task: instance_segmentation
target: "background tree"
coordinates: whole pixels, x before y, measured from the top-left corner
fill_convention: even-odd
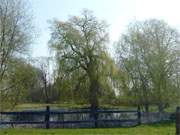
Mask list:
[[[2,95],[1,100],[1,109],[13,109],[17,104],[27,102],[28,93],[33,89],[36,84],[37,80],[36,74],[36,70],[35,69],[31,64],[27,63],[25,59],[21,59],[20,58],[16,59],[12,59],[10,63],[9,61],[8,68],[9,66],[7,73],[2,82],[1,95]]]
[[[6,76],[8,68],[12,68],[7,66],[9,65],[9,63],[12,58],[16,56],[21,56],[18,54],[24,53],[27,48],[27,46],[30,42],[31,36],[31,28],[30,19],[31,21],[30,17],[27,12],[29,11],[26,8],[26,4],[24,1],[20,0],[0,0],[0,82],[1,88],[3,87],[2,84],[3,78]],[[2,96],[2,90],[0,90],[0,101],[3,97]],[[2,102],[1,100],[0,105]]]
[[[162,112],[166,106],[175,101],[177,93],[177,87],[173,83],[172,79],[177,72],[175,70],[178,64],[179,52],[178,48],[179,44],[179,36],[178,32],[163,21],[159,20],[151,19],[153,20],[149,20],[142,22],[136,22],[130,26],[127,33],[122,36],[119,43],[120,48],[118,53],[119,57],[119,61],[128,74],[128,78],[130,78],[130,84],[127,84],[131,92],[135,91],[135,97],[137,97],[139,103],[145,106],[145,107],[148,112],[148,107],[150,104],[154,104],[158,106],[160,112]]]
[[[33,60],[34,67],[35,66],[38,70],[38,74],[37,72],[40,82],[39,80],[39,84],[42,90],[41,93],[42,91],[41,95],[42,94],[44,98],[43,102],[44,101],[47,103],[51,103],[49,102],[53,101],[53,92],[55,92],[54,94],[56,93],[57,94],[54,90],[52,86],[54,82],[53,76],[52,71],[53,73],[52,65],[52,61],[50,57],[39,57]]]

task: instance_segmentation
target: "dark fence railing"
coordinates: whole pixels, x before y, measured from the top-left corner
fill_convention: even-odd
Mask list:
[[[93,124],[95,128],[99,127],[99,123],[109,123],[107,122],[116,123],[120,123],[131,122],[136,123],[136,125],[142,124],[141,123],[141,115],[140,108],[139,108],[136,110],[99,110],[101,109],[93,110],[75,110],[69,111],[71,110],[66,111],[50,110],[50,107],[48,106],[47,105],[46,110],[42,111],[32,111],[14,112],[0,112],[0,116],[7,115],[17,116],[17,114],[20,118],[23,115],[27,115],[25,116],[31,115],[44,116],[44,120],[42,121],[23,120],[12,120],[6,121],[0,120],[0,125],[4,125],[9,124],[13,125],[16,124],[44,124],[46,129],[49,129],[51,124],[63,124],[61,125],[68,124],[74,124],[85,123],[89,123]],[[56,115],[62,115],[64,118],[64,115],[75,115],[84,114],[89,114],[90,116],[90,118],[86,120],[61,120],[51,121],[50,118],[51,116]],[[128,118],[130,119],[101,119],[98,117],[102,114],[128,114],[134,114],[135,116],[136,117],[132,119]]]
[[[180,107],[177,107],[176,110],[176,135],[180,135]]]

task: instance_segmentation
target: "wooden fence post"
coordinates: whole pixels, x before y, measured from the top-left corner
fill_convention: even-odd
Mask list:
[[[137,110],[138,120],[138,125],[142,124],[141,123],[141,112],[140,107],[139,105]]]
[[[91,113],[90,111],[91,115],[90,113],[92,119],[93,119],[94,128],[97,128],[98,126],[98,111],[97,107],[93,107],[92,109],[91,107]]]
[[[48,106],[46,106],[45,120],[46,129],[49,129],[50,127],[49,121],[50,115],[50,107]]]
[[[64,114],[62,114],[62,122],[63,120],[62,126],[64,129]]]
[[[95,128],[98,128],[98,110],[97,107],[94,111],[94,116],[95,124]]]
[[[180,135],[180,107],[177,107],[176,110],[176,135]]]

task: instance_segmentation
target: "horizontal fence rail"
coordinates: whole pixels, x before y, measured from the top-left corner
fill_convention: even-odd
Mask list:
[[[32,115],[31,116],[37,115],[38,116],[43,116],[45,120],[41,121],[23,120],[18,120],[2,121],[4,120],[0,119],[0,125],[11,124],[11,125],[16,124],[44,124],[46,129],[50,128],[50,124],[74,124],[85,123],[89,123],[93,124],[95,128],[99,127],[99,123],[120,123],[131,122],[136,123],[136,125],[142,124],[141,123],[141,115],[140,108],[139,108],[136,110],[99,110],[101,109],[93,110],[74,110],[66,111],[52,110],[51,111],[49,106],[47,106],[45,111],[30,111],[12,112],[0,112],[1,119],[4,115],[9,116],[19,116],[19,118],[24,115],[28,117],[28,116]],[[133,119],[100,119],[100,117],[99,116],[103,114],[131,114],[135,115],[135,118]],[[81,115],[79,114],[84,114],[89,115],[89,119],[85,120],[64,120],[64,114],[65,115],[71,115],[69,116],[76,115]],[[63,120],[61,120],[51,121],[50,117],[56,115],[58,116],[61,115],[63,119]]]

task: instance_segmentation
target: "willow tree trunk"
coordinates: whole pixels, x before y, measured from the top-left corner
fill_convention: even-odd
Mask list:
[[[97,109],[99,105],[98,96],[99,87],[98,80],[94,79],[95,80],[90,80],[89,95],[89,102],[91,106],[91,108],[92,110]]]
[[[93,78],[94,79],[90,78],[93,80],[90,80],[89,95],[89,100],[91,107],[90,106],[91,110],[91,118],[93,118],[94,122],[94,127],[97,128],[98,126],[98,120],[97,122],[98,118],[98,115],[97,110],[99,106],[98,97],[99,89],[99,85],[98,80],[97,80]]]
[[[91,59],[91,61],[87,67],[88,67],[86,73],[87,71],[87,73],[89,80],[90,85],[89,86],[89,104],[92,106],[90,106],[92,111],[98,108],[99,104],[98,100],[99,86],[98,74],[97,69],[97,63],[92,61]]]

